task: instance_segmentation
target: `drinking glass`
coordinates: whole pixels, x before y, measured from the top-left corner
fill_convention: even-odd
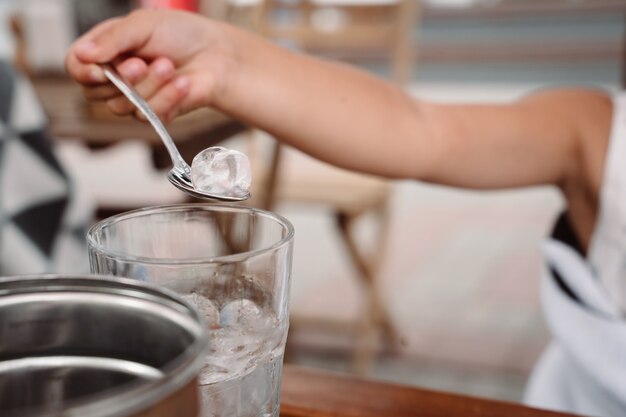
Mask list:
[[[90,268],[93,273],[132,278],[159,284],[177,292],[194,304],[202,314],[209,331],[209,351],[199,377],[204,417],[278,417],[282,363],[288,327],[288,303],[294,228],[284,217],[266,211],[239,206],[210,204],[188,204],[147,208],[120,214],[101,221],[93,226],[87,234]]]

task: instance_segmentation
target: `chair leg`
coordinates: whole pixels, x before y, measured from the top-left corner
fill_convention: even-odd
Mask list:
[[[413,36],[415,26],[419,20],[420,10],[420,0],[401,0],[400,4],[397,10],[396,22],[393,46],[391,50],[392,56],[391,69],[393,81],[402,86],[408,83],[411,79],[412,73],[414,69],[415,59],[413,48],[415,43]]]
[[[273,144],[272,153],[267,180],[263,191],[262,192],[262,199],[260,207],[267,210],[273,210],[276,202],[276,197],[277,185],[282,157],[282,145],[276,141]]]
[[[365,301],[363,307],[363,313],[358,324],[357,339],[353,366],[355,371],[358,375],[364,376],[373,360],[376,348],[377,337],[381,331],[386,345],[395,346],[399,339],[388,314],[379,296],[377,289],[375,266],[367,263],[357,247],[351,235],[351,228],[356,216],[345,213],[335,213],[338,227],[349,254],[350,258],[357,270],[365,295]],[[380,228],[385,229],[384,223]],[[384,222],[385,218],[380,220]]]

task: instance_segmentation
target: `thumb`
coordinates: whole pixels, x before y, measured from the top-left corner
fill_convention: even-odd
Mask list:
[[[156,19],[154,12],[149,10],[138,10],[125,17],[111,19],[99,24],[77,41],[74,50],[77,58],[84,63],[107,63],[113,61],[122,54],[140,49],[149,39],[154,30]]]

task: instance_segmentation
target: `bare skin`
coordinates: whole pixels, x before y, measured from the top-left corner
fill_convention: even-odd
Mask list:
[[[413,179],[463,188],[492,189],[551,184],[561,188],[568,203],[568,213],[579,239],[587,248],[595,224],[605,156],[611,127],[612,103],[605,93],[588,89],[562,89],[537,92],[513,103],[501,105],[441,105],[413,98],[397,87],[353,68],[288,51],[245,31],[195,15],[179,12],[141,11],[124,18],[105,22],[78,40],[67,53],[66,66],[70,75],[83,85],[85,96],[94,101],[106,101],[112,112],[122,115],[132,114],[135,110],[106,80],[97,64],[112,62],[136,87],[162,118],[168,120],[199,107],[210,106],[268,132],[283,141],[317,158],[344,168],[394,178]]]

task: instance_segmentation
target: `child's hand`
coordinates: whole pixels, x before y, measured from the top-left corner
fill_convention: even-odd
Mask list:
[[[113,113],[120,115],[134,114],[142,118],[131,103],[106,79],[102,70],[97,64],[112,63],[149,103],[157,115],[166,120],[200,107],[210,105],[225,83],[226,69],[233,55],[219,24],[197,15],[181,12],[140,10],[122,18],[109,20],[97,26],[74,43],[66,56],[66,67],[70,75],[83,85],[84,94],[90,101],[105,101]]]

